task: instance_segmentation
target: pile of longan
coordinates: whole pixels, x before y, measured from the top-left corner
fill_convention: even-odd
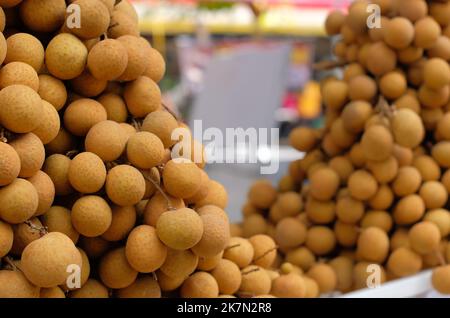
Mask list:
[[[329,76],[322,81],[321,89],[325,111],[325,123],[323,128],[316,130],[304,127],[295,128],[290,135],[290,143],[295,148],[306,153],[304,158],[291,163],[287,174],[279,180],[278,188],[263,180],[256,182],[249,191],[248,201],[243,208],[244,223],[232,226],[232,235],[247,237],[264,234],[273,238],[279,248],[277,259],[270,267],[279,271],[281,276],[273,280],[271,295],[302,297],[337,292],[346,293],[367,287],[367,280],[373,272],[369,265],[377,263],[382,283],[418,273],[424,269],[434,268],[432,281],[435,289],[444,294],[450,294],[450,246],[448,242],[450,231],[450,66],[450,1],[398,0],[357,1],[352,3],[347,14],[340,11],[331,12],[326,21],[326,30],[329,36],[337,36],[334,53],[338,60],[325,64],[338,68],[342,74],[340,78]],[[368,28],[367,20],[371,18],[367,8],[369,2],[378,5],[381,10],[381,28]],[[284,276],[296,274],[298,283],[294,287],[294,281]],[[311,285],[314,292],[307,292]]]
[[[171,152],[182,140],[172,140],[172,134],[176,128],[187,128],[162,102],[158,83],[165,73],[165,63],[162,57],[139,32],[137,14],[128,0],[0,0],[0,190],[0,297],[159,297],[163,296],[206,297],[238,294],[246,297],[270,293],[270,279],[261,268],[273,262],[276,256],[275,243],[266,236],[230,243],[230,229],[228,217],[224,210],[228,200],[227,193],[221,184],[209,178],[204,170],[205,158],[194,153],[202,146],[198,141],[191,141],[194,151],[192,160],[171,157]],[[73,11],[67,9],[72,4],[80,6],[81,27],[71,27]],[[77,287],[77,266],[81,270]],[[67,284],[71,276],[75,285]]]

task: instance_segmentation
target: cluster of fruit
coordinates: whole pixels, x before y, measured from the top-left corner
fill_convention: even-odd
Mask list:
[[[304,282],[295,285],[291,279],[290,292],[286,287],[285,292],[288,296],[309,295],[310,277],[315,281],[321,294],[336,291],[344,293],[367,287],[367,279],[374,273],[372,264],[376,263],[381,283],[417,273],[424,269],[433,268],[433,285],[441,293],[450,294],[450,247],[448,240],[450,229],[449,195],[450,189],[450,1],[398,0],[358,1],[352,3],[347,14],[339,11],[332,12],[326,20],[326,29],[329,35],[338,37],[334,52],[339,60],[321,65],[343,68],[342,78],[328,77],[322,81],[321,88],[325,112],[325,127],[318,130],[301,127],[294,129],[290,136],[291,146],[306,153],[304,158],[291,163],[288,174],[281,178],[277,189],[266,181],[258,181],[250,189],[247,204],[243,207],[244,222],[232,228],[232,234],[247,237],[258,234],[266,234],[273,238],[279,247],[278,261],[272,266],[303,278]],[[383,15],[378,18],[370,8],[374,3]]]

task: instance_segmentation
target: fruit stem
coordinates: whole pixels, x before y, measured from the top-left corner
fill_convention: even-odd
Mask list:
[[[389,118],[389,119],[393,117],[395,109],[394,107],[391,107],[383,96],[380,96],[379,100],[375,108],[375,111],[379,112],[379,113],[381,116]]]
[[[11,257],[7,256],[3,258],[3,260],[10,268],[10,270],[15,271],[20,271],[20,270],[14,263]]]
[[[237,243],[239,244],[232,245],[225,248],[225,251],[229,250],[236,247],[238,247],[242,244]]]
[[[80,152],[77,150],[71,150],[67,152],[66,155],[68,157],[71,159],[73,159],[73,157],[74,157]]]
[[[39,232],[39,234],[41,237],[47,234],[48,234],[48,228],[46,227],[40,227],[35,225],[30,221],[29,220],[27,221],[23,222],[31,228],[31,229]]]
[[[278,246],[276,246],[268,250],[264,253],[253,260],[254,262],[259,260],[260,259],[261,259],[267,255],[271,252],[275,250],[277,250]]]
[[[168,209],[172,211],[176,210],[177,209],[173,207],[169,198],[166,193],[165,193],[157,182],[150,177],[147,173],[147,171],[142,171],[141,169],[141,172],[145,179],[152,183],[155,187],[165,199],[167,202]]]
[[[180,120],[176,114],[167,106],[163,103],[161,103],[161,104],[165,110],[171,114],[179,123],[180,121]]]
[[[137,119],[133,118],[132,117],[131,124],[137,131],[141,131],[141,128],[142,126]]]
[[[260,268],[255,268],[253,269],[246,271],[248,272],[244,272],[240,273],[243,275],[241,276],[247,275],[251,273],[260,271]]]

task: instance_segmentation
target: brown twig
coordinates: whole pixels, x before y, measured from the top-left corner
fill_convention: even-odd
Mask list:
[[[167,195],[162,189],[158,183],[149,176],[147,171],[140,170],[145,179],[153,184],[155,187],[165,199],[167,202],[168,209],[172,211],[176,210],[177,209],[173,207],[171,203],[171,201]]]
[[[131,120],[131,124],[137,131],[141,131],[142,125],[137,119],[133,118]]]
[[[165,110],[171,114],[179,123],[180,121],[180,120],[176,114],[167,106],[163,103],[161,103],[161,104]]]
[[[241,244],[237,243],[239,244],[232,245],[225,248],[225,251],[227,251],[233,248],[241,246]]]
[[[30,221],[29,220],[27,221],[23,222],[31,228],[31,229],[39,232],[39,234],[41,237],[47,234],[48,234],[48,228],[43,226],[44,227],[40,227],[35,225]]]
[[[257,261],[261,259],[270,253],[275,250],[277,250],[278,246],[276,246],[268,250],[264,253],[253,260],[253,261]]]
[[[11,257],[7,256],[3,258],[3,261],[11,268],[8,270],[16,271],[20,271],[20,270],[14,263]],[[8,269],[8,267],[5,267],[5,269]]]
[[[240,273],[242,274],[242,276],[247,275],[251,273],[260,271],[260,268],[255,268],[250,270],[249,270],[245,272]]]

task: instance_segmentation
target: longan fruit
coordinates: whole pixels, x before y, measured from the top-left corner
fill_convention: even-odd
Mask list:
[[[159,218],[161,214],[169,210],[169,203],[167,199],[170,201],[170,206],[175,209],[180,209],[185,207],[184,201],[180,198],[173,197],[168,194],[163,195],[159,192],[155,192],[157,193],[151,198],[149,200],[145,208],[144,215],[143,214],[144,220],[144,224],[150,225],[155,227]]]
[[[398,162],[394,156],[390,156],[389,158],[383,161],[369,161],[367,164],[368,169],[370,170],[377,181],[381,184],[385,184],[390,182],[397,176],[398,170]]]
[[[224,251],[223,258],[231,261],[235,263],[239,268],[243,268],[247,266],[252,262],[254,254],[254,250],[253,246],[248,239],[246,239],[239,237],[231,237],[229,241],[227,246]]]
[[[292,273],[286,275],[282,275],[277,278],[273,280],[272,285],[271,292],[275,297],[286,298],[304,298],[306,295],[306,284],[302,276]]]
[[[54,106],[44,100],[42,100],[41,124],[32,132],[42,141],[44,145],[49,143],[56,138],[60,130],[60,118],[58,113]]]
[[[43,170],[52,180],[55,186],[55,193],[58,195],[67,195],[75,192],[71,185],[68,178],[68,173],[71,163],[71,159],[63,155],[55,154],[50,156],[46,159],[44,163]]]
[[[183,283],[185,279],[186,278],[182,276],[178,277],[172,277],[168,276],[161,271],[157,271],[156,274],[158,283],[162,291],[172,291],[180,287]]]
[[[79,136],[86,136],[91,128],[98,123],[102,122],[107,120],[107,115],[106,111],[102,105],[98,102],[92,99],[83,98],[73,102],[65,109],[64,116],[64,126],[68,131],[74,135]]]
[[[113,250],[109,252],[104,256],[102,258],[99,265],[99,276],[101,280],[106,287],[117,289],[125,288],[131,285],[137,279],[138,272],[133,269],[129,264],[127,260],[124,247]]]
[[[433,286],[439,293],[444,294],[450,294],[450,265],[446,265],[437,268],[433,270],[432,277],[432,282]]]
[[[111,17],[111,25],[108,31],[108,37],[115,39],[126,35],[138,37],[139,35],[139,27],[137,22],[125,13],[117,10],[113,10]]]
[[[368,102],[364,101],[353,101],[345,106],[341,115],[343,125],[346,130],[354,134],[359,133],[363,130],[366,122],[372,114],[372,106]]]
[[[445,255],[448,242],[445,240],[441,240],[437,249],[433,250],[433,252],[423,255],[421,255],[423,260],[424,268],[433,268],[441,265],[443,262],[442,256]]]
[[[161,110],[157,110],[148,114],[145,119],[142,125],[142,131],[147,131],[152,133],[156,135],[160,138],[163,143],[165,148],[169,148],[175,144],[177,140],[172,140],[172,134],[174,130],[178,128],[178,122],[169,112]]]
[[[411,149],[406,147],[400,146],[396,144],[395,143],[393,150],[393,156],[396,157],[397,161],[398,161],[399,167],[408,166],[413,164],[413,157],[414,155]]]
[[[386,210],[390,208],[394,200],[394,195],[392,189],[387,185],[381,185],[378,189],[376,194],[368,201],[369,206],[373,209],[376,210]]]
[[[397,61],[396,52],[389,47],[382,41],[373,43],[368,49],[367,56],[367,68],[373,75],[377,76],[381,76],[395,69]]]
[[[369,19],[368,2],[366,1],[358,1],[360,2],[355,2],[350,5],[348,15],[346,19],[346,23],[351,27],[355,34],[359,35],[365,33],[368,27],[367,24],[367,20]]]
[[[258,234],[249,238],[249,242],[252,244],[254,252],[253,259],[253,264],[265,268],[270,268],[274,262],[276,258],[277,253],[276,249],[277,249],[276,245],[273,239],[266,235],[262,234]]]
[[[15,225],[13,225],[14,239],[12,247],[10,251],[12,255],[20,256],[27,245],[36,240],[40,238],[42,233],[39,229],[44,229],[42,224],[37,217],[32,217],[34,218],[29,219],[27,223],[22,223]]]
[[[126,68],[124,72],[120,76],[117,80],[126,81],[131,81],[135,80],[141,76],[145,72],[145,68],[142,67],[146,60],[146,54],[145,56],[147,46],[139,37],[131,35],[122,35],[116,39],[124,46],[127,51],[128,55],[128,63]]]
[[[296,247],[302,245],[306,241],[307,229],[305,225],[297,219],[292,217],[288,217],[280,221],[276,226],[275,239],[278,245],[282,248],[291,248]]]
[[[343,119],[339,118],[335,120],[331,126],[330,131],[330,136],[333,141],[337,146],[338,147],[344,149],[348,148],[354,144],[356,137],[354,134],[348,132],[343,125]]]
[[[70,238],[75,244],[77,243],[80,235],[74,227],[73,228],[70,210],[60,206],[52,206],[42,217],[42,221],[44,226],[48,229],[48,232],[59,232],[64,234]]]
[[[303,276],[303,278],[305,285],[306,290],[305,293],[305,298],[318,298],[320,294],[319,287],[316,281],[313,279],[306,276]]]
[[[70,298],[109,298],[109,292],[107,288],[100,282],[94,279],[90,278],[81,288],[70,292]]]
[[[426,49],[433,47],[441,34],[441,29],[439,25],[433,18],[429,17],[425,17],[415,22],[414,29],[414,46]]]
[[[80,27],[69,28],[71,32],[80,38],[85,39],[92,39],[98,37],[107,32],[108,28],[110,24],[110,16],[108,8],[100,1],[96,0],[91,1],[89,0],[77,0],[72,3],[79,6],[80,13]],[[68,18],[66,14],[66,19]]]
[[[398,51],[397,53],[398,61],[403,64],[411,64],[418,61],[423,57],[423,53],[424,49],[413,46],[410,46],[406,48]]]
[[[330,260],[329,264],[333,269],[335,271],[337,279],[337,283],[336,288],[340,291],[345,293],[351,290],[353,282],[353,260],[348,257],[344,256],[340,256]]]
[[[117,11],[125,13],[128,17],[129,16],[132,20],[137,22],[139,18],[138,14],[133,4],[128,0],[123,0],[115,6],[114,10]]]
[[[27,27],[36,32],[51,32],[55,31],[63,25],[66,11],[66,4],[64,0],[25,0],[20,7],[20,16]]]
[[[88,71],[84,71],[84,72],[70,81],[70,85],[73,92],[83,97],[89,98],[98,96],[103,93],[106,88],[107,84],[107,80],[101,80],[97,79]]]
[[[11,85],[23,85],[27,86],[31,88],[37,92],[39,88],[39,79],[37,73],[32,66],[22,62],[12,62],[5,65],[0,71],[0,89],[4,88]]]
[[[262,209],[267,209],[275,202],[276,198],[276,191],[275,189],[268,180],[257,180],[251,187],[248,193],[248,198],[251,203],[256,207]]]
[[[124,95],[125,100],[129,111],[134,117],[139,118],[145,117],[146,115],[159,109],[161,105],[161,93],[159,88],[157,84],[151,79],[145,76],[140,76],[135,80],[127,84],[125,88]]]
[[[400,97],[406,93],[407,87],[407,82],[405,76],[399,72],[393,71],[394,72],[389,72],[382,76],[379,83],[380,87],[380,91],[387,99],[392,100],[396,99]]]
[[[38,79],[39,83],[38,88],[38,92],[41,98],[46,101],[53,105],[54,108],[58,111],[65,105],[67,98],[67,92],[65,87],[62,81],[50,75],[45,74],[41,74]]]
[[[364,67],[360,64],[356,62],[350,64],[345,67],[343,75],[343,79],[347,82],[349,82],[353,77],[361,75],[364,75],[365,73]]]
[[[382,264],[388,255],[389,251],[389,238],[386,232],[376,227],[368,227],[362,231],[358,239],[357,244],[357,253],[363,260],[378,263]]]
[[[444,86],[438,89],[431,89],[424,85],[419,88],[418,95],[420,101],[425,107],[429,109],[433,109],[440,108],[446,105],[449,97],[449,86]]]
[[[392,184],[392,188],[395,194],[402,197],[415,193],[419,188],[421,184],[422,180],[421,174],[418,169],[412,166],[405,166],[399,168],[398,173]]]
[[[334,235],[335,233],[337,243],[342,246],[347,247],[352,247],[356,245],[359,234],[359,230],[357,226],[358,225],[344,223],[340,221],[337,221],[334,225]]]
[[[390,239],[390,250],[393,251],[397,249],[398,248],[403,247],[410,248],[410,244],[408,234],[408,229],[402,228],[398,228],[392,235]]]
[[[422,0],[408,1],[404,0],[400,0],[394,5],[398,15],[402,16],[413,22],[414,22],[426,16],[428,12],[428,7],[426,1]]]
[[[89,152],[82,152],[73,158],[71,161],[68,172],[68,178],[73,188],[82,193],[94,193],[99,191],[104,185],[106,178],[106,168],[100,157],[93,153]]]
[[[21,168],[21,161],[19,156],[15,149],[10,145],[4,142],[0,142],[0,186],[5,186],[13,182],[19,175]]]
[[[351,174],[348,181],[348,187],[350,195],[354,198],[362,201],[371,199],[376,193],[378,189],[378,185],[373,175],[368,172],[364,170],[357,170]]]
[[[219,263],[222,259],[224,251],[221,252],[211,257],[200,257],[199,260],[197,267],[197,270],[207,271],[211,271],[215,268],[216,268]]]
[[[39,202],[38,207],[35,213],[35,216],[39,216],[44,214],[49,210],[53,203],[55,198],[55,186],[52,180],[46,173],[42,171],[38,171],[37,173],[27,180],[32,183],[36,190],[38,194]]]
[[[424,83],[428,88],[437,90],[443,88],[441,87],[447,86],[450,82],[450,68],[445,60],[438,58],[433,58],[426,61],[424,68]]]
[[[157,280],[151,276],[145,276],[137,279],[134,283],[127,287],[122,289],[119,289],[116,294],[118,298],[161,298],[161,289],[159,285]]]
[[[71,135],[68,131],[61,127],[57,135],[52,141],[45,145],[46,150],[47,154],[51,155],[54,154],[65,154],[71,150],[75,149],[76,140],[75,136]]]
[[[359,200],[354,199],[350,196],[345,196],[338,199],[336,205],[336,215],[339,220],[345,223],[350,224],[356,224],[363,217],[365,210],[364,203]]]
[[[335,195],[340,184],[340,180],[338,175],[333,169],[329,168],[322,168],[317,171],[311,176],[310,185],[310,192],[313,197],[319,200],[323,200],[324,201],[329,200]]]
[[[215,214],[209,213],[203,213],[199,215],[203,224],[203,234],[200,240],[192,249],[194,253],[201,257],[210,257],[216,255],[222,251],[228,244],[230,237],[230,233],[229,229],[228,220],[226,220],[222,217]]]
[[[409,232],[409,237],[411,248],[416,252],[422,255],[430,254],[432,252],[438,249],[441,238],[440,229],[433,223],[428,221],[424,221],[414,225]]]
[[[180,293],[181,297],[186,298],[217,298],[219,294],[219,288],[217,283],[213,276],[209,273],[205,272],[197,272],[186,279],[181,288]]]
[[[420,173],[423,181],[436,181],[440,179],[441,175],[441,171],[439,166],[437,162],[430,156],[426,155],[422,155],[414,158],[412,164]]]
[[[45,54],[46,67],[51,74],[57,78],[63,80],[69,80],[75,78],[83,73],[87,61],[88,53],[87,49],[81,41],[76,36],[66,33],[60,33],[51,40],[46,49]]]
[[[13,245],[14,236],[13,231],[11,225],[7,223],[0,220],[0,257],[3,257],[7,255],[10,251]]]
[[[90,128],[86,136],[85,145],[86,150],[99,156],[104,161],[113,161],[119,158],[125,150],[127,141],[123,130],[118,123],[110,120],[105,120],[95,124],[95,125]]]
[[[33,67],[36,72],[39,72],[42,67],[44,63],[44,48],[42,44],[39,39],[30,34],[26,33],[16,33],[16,34],[9,36],[6,41],[7,45],[7,51],[5,61],[5,63],[18,62],[22,62],[28,64]]]
[[[73,206],[71,213],[72,223],[75,229],[81,234],[87,237],[94,237],[102,235],[110,227],[112,220],[112,212],[107,202],[102,197],[91,195],[84,196],[77,200]]]
[[[349,85],[343,81],[336,80],[325,83],[322,89],[322,96],[325,106],[329,109],[336,110],[340,110],[344,106],[348,99],[349,95]]]
[[[272,283],[269,275],[266,270],[262,267],[254,265],[250,265],[241,270],[242,280],[241,284],[239,288],[238,294],[243,297],[249,297],[269,294],[271,287]]]
[[[141,201],[145,193],[145,180],[141,172],[132,166],[126,165],[117,165],[108,172],[106,179],[106,192],[109,199],[119,206],[127,206],[134,205]]]
[[[431,222],[435,224],[439,229],[442,237],[447,237],[450,232],[450,213],[448,210],[442,209],[434,209],[429,211],[425,214],[425,215],[423,220]]]
[[[356,101],[360,100],[365,101],[371,101],[375,96],[377,92],[377,86],[375,81],[370,77],[366,75],[357,76],[350,80],[349,85],[349,96],[352,101]]]
[[[366,160],[365,156],[361,143],[355,143],[352,147],[349,152],[349,156],[350,160],[351,161],[355,168],[360,168],[364,166],[367,160]]]
[[[13,140],[10,144],[14,149],[18,155],[20,159],[20,168],[19,177],[23,177],[25,178],[30,177],[34,175],[42,168],[45,158],[45,150],[43,145],[41,141],[35,134],[31,133],[20,135],[17,139]]]
[[[315,254],[320,256],[325,255],[331,252],[335,248],[336,244],[336,238],[332,230],[325,226],[312,226],[308,231],[305,246]]]
[[[354,170],[353,164],[349,158],[345,156],[339,156],[332,158],[328,163],[329,167],[335,171],[338,175],[340,177],[341,183],[346,183],[348,179],[348,178]]]
[[[353,288],[357,290],[359,289],[368,288],[368,283],[369,276],[373,273],[369,267],[374,267],[378,268],[380,276],[380,283],[383,284],[387,280],[385,271],[383,267],[379,265],[368,263],[370,262],[358,262],[353,268]]]
[[[328,224],[334,220],[336,216],[336,206],[334,201],[322,201],[316,200],[310,197],[306,203],[305,211],[307,216],[309,220],[316,224]]]
[[[153,272],[160,268],[166,260],[167,252],[167,248],[158,238],[155,228],[148,225],[140,225],[132,230],[127,238],[125,250],[126,256],[129,263],[134,269],[141,273],[148,273]]]
[[[362,137],[361,141],[361,145],[365,154],[366,158],[373,161],[383,161],[389,158],[392,154],[394,141],[390,131],[386,128],[380,125],[374,125],[367,128]]]
[[[160,139],[155,135],[151,133],[143,131],[135,134],[129,138],[126,148],[127,157],[130,162],[135,166],[142,169],[149,169],[156,166],[162,162],[164,155],[164,146]]]
[[[60,287],[54,287],[50,288],[42,288],[40,291],[40,298],[66,298],[65,294],[64,293]]]
[[[87,63],[89,70],[94,77],[100,80],[114,80],[124,73],[128,63],[128,54],[126,49],[122,43],[114,39],[106,39],[99,42],[89,51]]]
[[[172,278],[179,278],[183,280],[188,276],[194,272],[197,267],[199,258],[194,253],[189,250],[179,251],[168,248],[166,260],[162,266],[161,265],[160,271],[166,275]]]
[[[395,275],[399,277],[403,277],[413,275],[419,272],[422,268],[423,264],[421,256],[413,251],[409,248],[405,247],[399,247],[391,253],[388,259],[387,264],[387,269]]]
[[[156,225],[156,231],[160,240],[169,247],[176,250],[185,250],[194,247],[201,239],[204,232],[204,226],[201,217],[193,210],[186,208],[183,208],[173,211],[164,212],[159,218]]]
[[[90,238],[81,236],[79,241],[82,248],[86,253],[90,259],[97,259],[104,255],[109,249],[110,251],[111,246],[110,242],[100,237],[98,237]]]
[[[437,39],[437,40],[434,46],[427,50],[428,56],[431,58],[440,58],[446,61],[450,59],[450,40],[447,36],[443,35]]]
[[[149,64],[145,71],[143,75],[148,77],[157,83],[161,81],[163,79],[166,69],[166,65],[165,61],[163,57],[157,50],[153,48],[149,48],[147,51],[147,56],[148,64]]]
[[[361,228],[365,229],[371,227],[376,227],[382,230],[387,233],[389,233],[393,226],[393,220],[391,214],[385,211],[373,210],[367,212],[362,219],[360,224]]]
[[[406,225],[414,223],[421,219],[425,212],[425,204],[422,198],[416,194],[412,194],[403,197],[396,205],[393,214],[394,219],[396,224],[402,225]]]
[[[199,189],[201,185],[201,175],[200,170],[194,163],[187,160],[171,160],[165,164],[164,169],[162,176],[164,181],[164,186],[168,193],[175,197],[184,198],[188,198],[194,195]]]
[[[107,231],[102,234],[102,238],[108,241],[114,242],[119,241],[126,238],[135,225],[137,216],[136,208],[133,206],[124,207],[116,206],[111,206],[112,214],[112,219],[111,224]]]
[[[211,271],[211,275],[213,276],[216,281],[218,285],[219,291],[222,294],[228,294],[233,295],[238,291],[241,284],[242,278],[240,268],[233,262],[229,260],[225,259],[221,259],[218,263],[216,267]]]
[[[190,197],[185,199],[186,203],[190,204],[194,204],[201,201],[207,197],[209,192],[210,180],[207,174],[204,170],[200,169],[201,177],[201,183],[200,187],[194,195]]]
[[[38,207],[39,199],[37,191],[31,182],[24,179],[17,178],[10,184],[0,189],[0,218],[5,221],[11,224],[18,224],[24,222],[34,215]]]
[[[322,294],[331,292],[335,290],[337,286],[338,282],[337,280],[337,276],[334,270],[330,265],[322,263],[318,263],[313,265],[307,273],[307,276],[312,279],[315,280],[318,285],[320,293]]]
[[[0,270],[0,298],[40,298],[40,288],[32,284],[25,276],[21,271],[17,270],[13,271],[9,270]]]
[[[24,0],[1,0],[0,2],[0,6],[4,8],[11,8],[15,6],[16,6]]]
[[[19,84],[15,84],[4,88],[0,92],[0,102],[2,106],[0,110],[0,122],[5,128],[17,133],[27,133],[35,130],[38,126],[41,120],[42,104],[39,95],[31,88],[27,86]]]
[[[329,36],[331,36],[339,34],[342,26],[344,24],[346,17],[344,13],[342,11],[338,10],[332,10],[328,15],[326,19],[325,26],[326,31]]]
[[[400,17],[395,17],[387,22],[384,27],[384,41],[390,46],[395,49],[402,49],[406,48],[413,42],[414,38],[414,26],[411,21],[406,18]]]
[[[289,137],[290,145],[296,149],[300,151],[310,151],[316,144],[318,140],[316,132],[312,129],[308,127],[297,127],[291,131]]]
[[[286,257],[286,261],[293,264],[295,266],[296,266],[300,267],[303,271],[308,271],[311,267],[316,261],[315,256],[310,250],[305,247],[301,247],[294,249],[287,252]]]
[[[448,194],[446,189],[443,184],[437,181],[425,181],[419,190],[419,194],[424,201],[426,209],[435,209],[443,207],[447,203],[448,199]]]

